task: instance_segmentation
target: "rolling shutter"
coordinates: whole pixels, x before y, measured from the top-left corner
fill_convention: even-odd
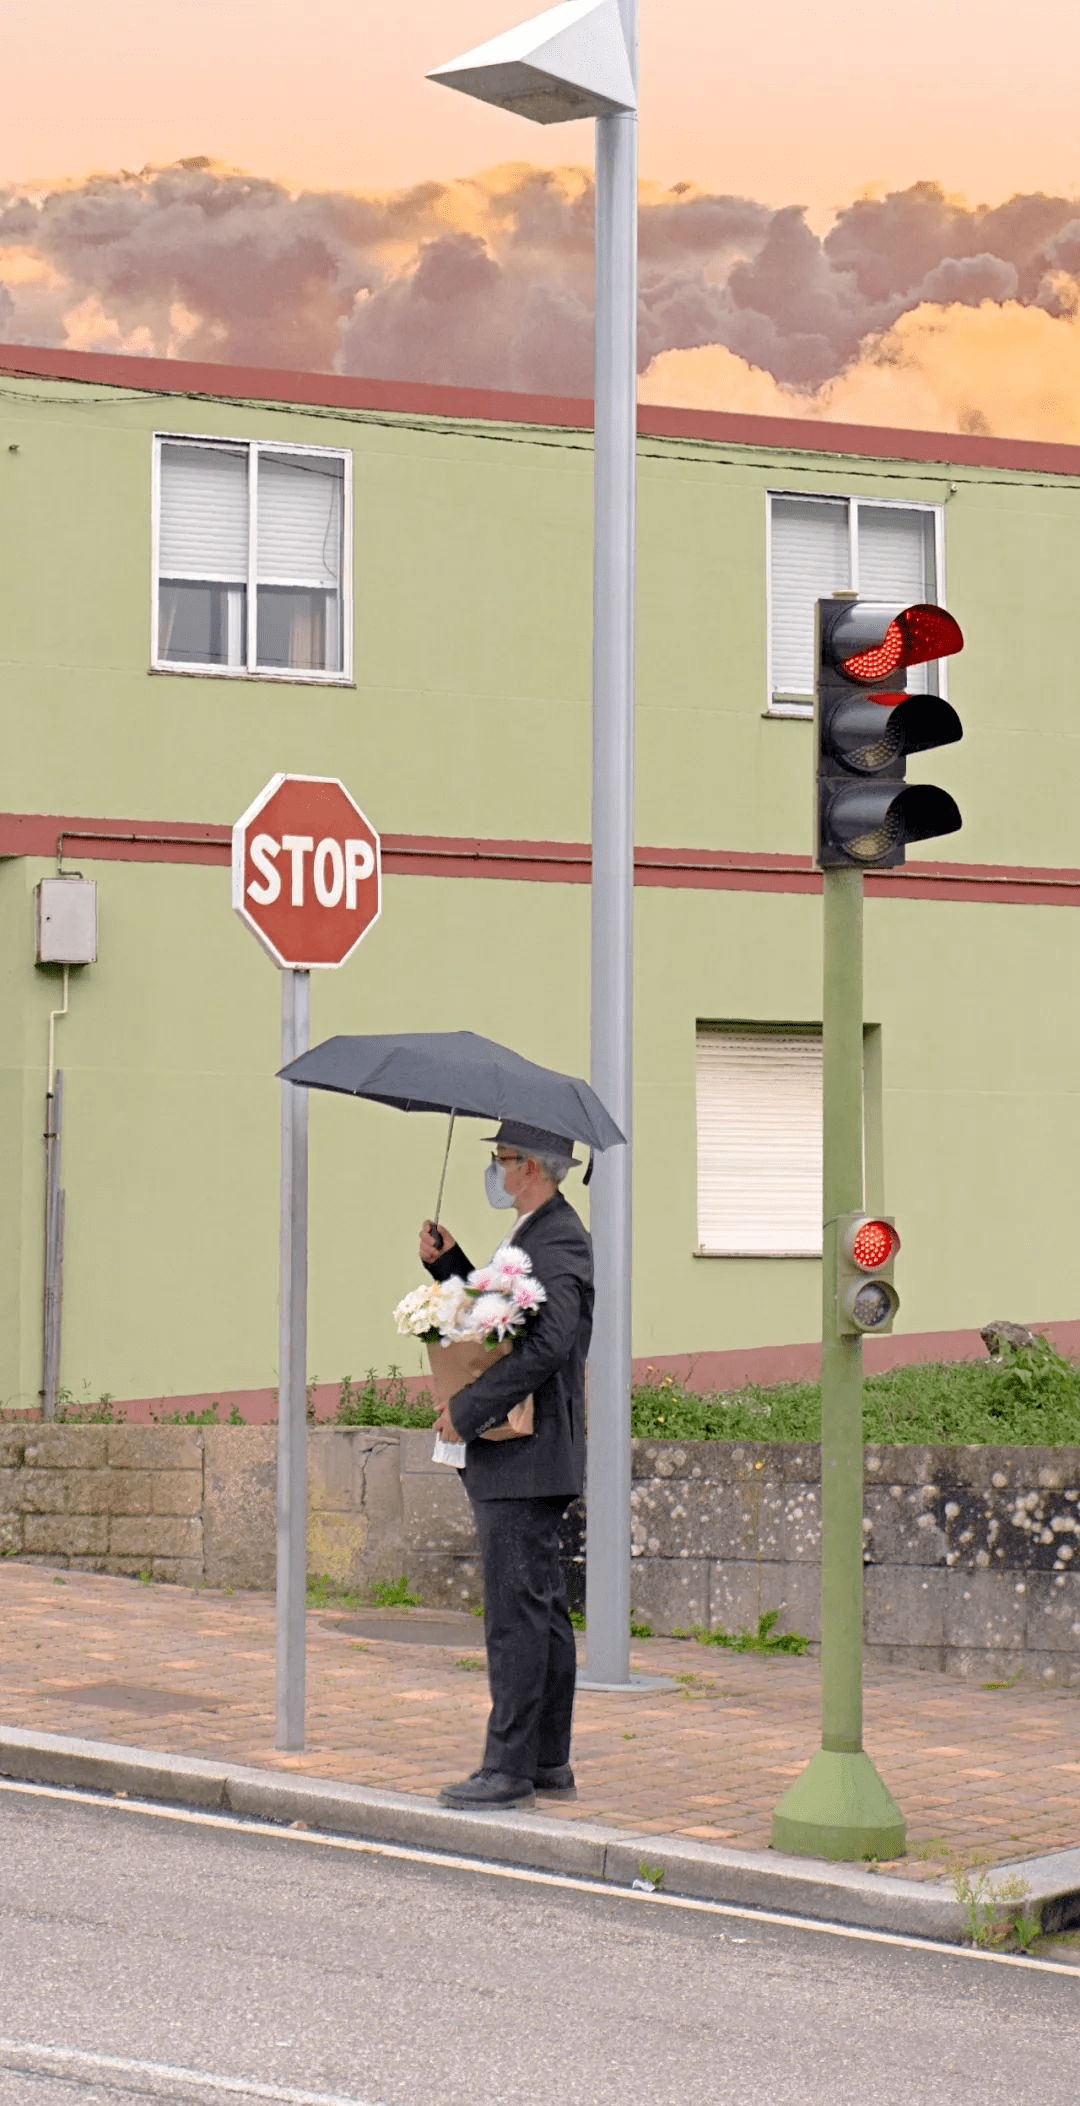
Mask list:
[[[245,582],[247,577],[248,519],[247,451],[202,445],[168,443],[161,446],[160,469],[159,571],[161,578]]]
[[[822,1053],[819,1029],[708,1024],[697,1029],[698,1245],[703,1252],[717,1254],[820,1255],[822,1204]]]
[[[850,587],[850,554],[847,500],[803,500],[776,496],[771,499],[770,560],[770,609],[771,689],[773,696],[813,698],[815,683],[815,604],[817,599]]]
[[[262,451],[258,461],[258,582],[321,589],[336,589],[341,575],[343,464]]]

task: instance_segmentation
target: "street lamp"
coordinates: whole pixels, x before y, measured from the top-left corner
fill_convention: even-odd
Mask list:
[[[629,1687],[630,1556],[631,1218],[635,508],[636,486],[637,244],[637,0],[568,0],[430,73],[428,78],[535,121],[548,124],[591,116],[596,119],[591,997],[591,1079],[628,1141],[598,1158],[590,1190],[597,1284],[595,1343],[590,1358],[586,1605],[588,1687]]]

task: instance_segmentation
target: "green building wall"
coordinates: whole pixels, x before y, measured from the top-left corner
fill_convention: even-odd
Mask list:
[[[0,397],[0,570],[9,588],[1,645],[7,810],[152,823],[231,823],[275,769],[340,775],[382,832],[580,843],[589,837],[591,456],[587,433],[109,392],[101,386],[6,379]],[[1080,567],[1080,478],[647,438],[640,447],[638,841],[652,846],[809,854],[811,728],[766,712],[765,492],[776,488],[945,502],[946,596],[967,637],[949,681],[966,737],[922,769],[957,795],[965,831],[928,851],[974,864],[1059,869],[1074,863],[1079,757],[1071,585]],[[71,972],[70,1013],[56,1025],[65,1082],[66,1249],[62,1383],[123,1399],[268,1389],[277,1378],[278,974],[232,913],[225,867],[93,859],[93,845],[71,842],[66,859],[99,881],[99,963]],[[886,897],[867,900],[867,1018],[880,1027],[885,1200],[903,1227],[901,1332],[956,1333],[998,1316],[1061,1322],[1077,1308],[1071,1218],[1079,1155],[1077,915],[1068,907]],[[636,892],[635,1354],[643,1358],[801,1344],[818,1332],[821,1272],[817,1261],[696,1258],[695,1022],[819,1019],[821,900],[808,892],[647,887]],[[354,450],[355,686],[150,673],[150,462],[155,429],[349,447]],[[342,971],[312,975],[312,1033],[472,1027],[577,1073],[588,1072],[589,893],[586,884],[389,875],[381,921]],[[439,1121],[312,1096],[310,1373],[322,1383],[420,1357],[394,1334],[389,1311],[417,1276],[416,1227],[433,1202],[444,1135]],[[13,854],[0,863],[0,1400],[30,1403],[40,1386],[43,1118],[49,1010],[60,1004],[60,972],[33,966],[33,887],[54,865]],[[459,1126],[443,1215],[475,1255],[486,1255],[499,1229],[482,1199],[483,1125]]]

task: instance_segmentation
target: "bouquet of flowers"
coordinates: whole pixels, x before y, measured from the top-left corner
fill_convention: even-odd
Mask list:
[[[427,1347],[436,1401],[441,1406],[482,1372],[493,1357],[503,1357],[511,1351],[513,1338],[547,1298],[542,1284],[533,1277],[529,1254],[507,1241],[500,1245],[488,1265],[474,1270],[464,1280],[459,1277],[419,1287],[403,1298],[394,1312],[398,1333],[419,1338]],[[530,1395],[512,1409],[506,1421],[482,1436],[487,1439],[521,1438],[533,1432],[533,1400]],[[436,1438],[433,1459],[463,1467],[464,1443]]]

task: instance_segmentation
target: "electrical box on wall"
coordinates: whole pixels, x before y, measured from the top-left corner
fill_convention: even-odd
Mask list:
[[[73,876],[47,878],[40,881],[35,891],[35,963],[42,964],[86,965],[97,960],[97,886],[94,880]]]

